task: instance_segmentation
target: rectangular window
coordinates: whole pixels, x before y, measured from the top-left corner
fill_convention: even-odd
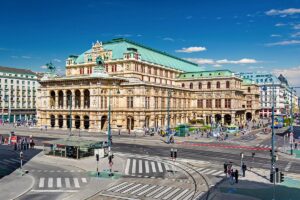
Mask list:
[[[155,103],[154,101],[155,104],[154,105],[155,109],[158,109],[158,97],[154,97]]]
[[[199,108],[203,108],[203,99],[198,99],[197,102],[197,107]]]
[[[127,97],[127,108],[133,108],[133,97]]]
[[[206,108],[212,108],[212,99],[207,99],[206,102]]]
[[[161,108],[165,108],[165,98],[163,97],[161,97]]]
[[[217,108],[221,108],[221,99],[216,99],[215,102],[215,107]]]
[[[225,99],[225,108],[231,108],[231,99]]]

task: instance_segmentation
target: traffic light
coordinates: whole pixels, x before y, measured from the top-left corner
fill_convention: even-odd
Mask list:
[[[270,173],[270,182],[273,183],[274,183],[274,174],[272,173]]]
[[[275,168],[275,175],[276,183],[280,182],[279,181],[279,168]]]
[[[284,182],[284,173],[282,172],[280,172],[280,183],[283,182]]]
[[[174,157],[174,153],[173,148],[170,150],[170,155],[172,159]]]
[[[174,157],[176,160],[177,156],[177,150],[178,149],[174,150]]]
[[[99,161],[99,154],[96,154],[96,161]]]

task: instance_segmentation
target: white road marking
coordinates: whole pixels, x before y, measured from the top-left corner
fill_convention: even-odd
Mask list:
[[[142,173],[143,169],[142,171],[142,160],[139,160],[139,173]]]
[[[41,172],[43,170],[38,170],[38,172]]]
[[[211,170],[206,172],[205,174],[210,174],[216,172],[218,170],[213,169]]]
[[[160,197],[164,194],[168,192],[168,191],[172,189],[172,187],[169,187],[164,190],[161,191],[163,192],[161,192],[155,196],[153,197],[156,199]]]
[[[69,178],[65,178],[66,188],[70,188],[70,179]]]
[[[57,186],[58,188],[62,187],[61,178],[57,178]]]
[[[136,195],[140,196],[148,192],[152,189],[156,187],[156,185],[154,185],[150,187],[138,194]]]
[[[151,172],[149,170],[149,162],[147,161],[145,161],[145,167],[146,173],[147,173]]]
[[[182,200],[190,200],[190,199],[193,195],[195,193],[191,192]]]
[[[164,164],[166,171],[170,171],[170,168],[168,164]]]
[[[205,168],[200,168],[202,167],[196,169],[197,172],[198,170],[198,172],[204,169]]]
[[[3,161],[8,163],[15,164],[16,162],[8,160],[9,159],[4,159]]]
[[[189,189],[186,189],[184,190],[179,194],[175,196],[172,200],[178,200],[179,199],[189,191]]]
[[[166,200],[172,196],[179,191],[181,190],[178,188],[177,188],[171,192],[166,196],[162,199],[165,200]]]
[[[48,187],[51,188],[53,187],[53,178],[48,178]]]
[[[115,199],[119,199],[134,200],[140,200],[138,199],[137,199],[126,197],[119,196],[107,194],[101,193],[98,195],[100,196],[113,197]]]
[[[145,185],[141,187],[136,190],[133,191],[129,194],[134,194],[145,188],[149,186],[148,184],[146,185]]]
[[[127,159],[125,170],[125,175],[129,175],[130,159]]]
[[[156,167],[154,162],[151,162],[152,172],[155,173],[156,173]]]
[[[210,171],[210,169],[205,169],[201,171],[198,172],[203,173],[204,173],[208,171]]]
[[[285,167],[285,171],[289,171],[289,170],[291,166],[291,162],[288,162],[287,166]]]
[[[114,191],[115,192],[117,192],[122,191],[122,190],[127,188],[128,187],[129,187],[135,183],[130,183],[130,184],[123,186],[122,186]]]
[[[138,184],[130,188],[125,190],[122,192],[123,194],[128,192],[140,186],[142,184]]]
[[[202,194],[205,192],[201,192],[194,198],[197,199],[202,196]]]
[[[161,186],[157,188],[151,192],[146,195],[146,197],[149,197],[153,195],[159,191],[163,188],[165,187],[163,186]]]
[[[87,179],[85,178],[81,178],[81,179],[83,183],[87,183]]]
[[[163,171],[161,162],[157,162],[158,166],[159,173],[160,171],[162,174]]]
[[[39,188],[43,188],[44,187],[44,183],[45,179],[44,177],[41,177],[39,181]]]
[[[20,162],[20,159],[9,158],[11,159],[9,160],[12,160],[16,162]]]
[[[75,187],[76,188],[80,188],[79,182],[78,178],[73,178],[74,183]]]
[[[218,171],[214,173],[211,175],[215,175],[213,176],[219,175],[223,173],[226,174],[222,171]]]
[[[135,174],[136,172],[136,159],[133,159],[132,172],[132,174]]]
[[[127,182],[123,182],[123,183],[116,185],[112,187],[105,191],[111,191],[123,185],[127,184]]]

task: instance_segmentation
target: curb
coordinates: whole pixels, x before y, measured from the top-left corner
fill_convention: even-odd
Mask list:
[[[33,176],[29,175],[27,176],[30,177],[32,179],[32,183],[30,187],[25,191],[17,196],[11,199],[12,200],[14,200],[22,196],[27,193],[31,190],[32,190],[33,187],[35,183],[35,178],[34,180]]]

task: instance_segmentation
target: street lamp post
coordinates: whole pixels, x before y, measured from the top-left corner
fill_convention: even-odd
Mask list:
[[[171,92],[173,91],[169,90],[168,91],[168,97],[167,112],[168,116],[167,121],[167,134],[169,137],[170,133],[170,104]]]
[[[291,86],[291,98],[290,103],[291,101],[290,113],[291,117],[290,122],[290,130],[291,134],[290,137],[294,137],[292,136],[293,130],[293,99],[292,92],[293,94],[293,89]],[[291,144],[290,142],[291,152],[290,152],[292,156],[293,154],[293,138],[291,138]]]

